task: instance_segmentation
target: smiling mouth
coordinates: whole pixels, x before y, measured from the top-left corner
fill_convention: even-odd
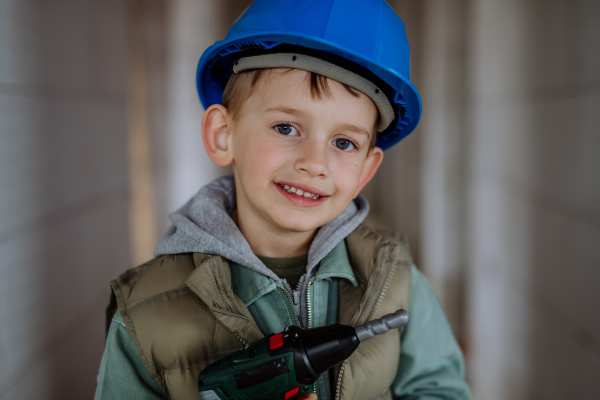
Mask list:
[[[280,184],[278,184],[281,188],[289,193],[291,193],[295,194],[299,196],[310,198],[316,200],[317,200],[322,196],[316,195],[318,194],[313,194],[309,192],[298,189],[292,186]]]

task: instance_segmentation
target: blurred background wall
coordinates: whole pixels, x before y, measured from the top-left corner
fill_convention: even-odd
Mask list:
[[[412,78],[423,97],[424,111],[420,127],[401,144],[389,150],[377,178],[363,191],[372,204],[371,225],[408,234],[417,263],[428,277],[440,299],[467,358],[468,376],[476,399],[600,399],[600,215],[600,3],[596,0],[395,0],[389,2],[405,22],[412,50]],[[104,311],[109,295],[108,282],[121,272],[151,257],[152,247],[169,222],[165,217],[211,179],[230,172],[213,166],[203,150],[199,128],[202,112],[194,87],[195,64],[205,48],[220,39],[249,2],[244,0],[0,0],[0,399],[77,399],[93,397],[96,376],[104,344]]]

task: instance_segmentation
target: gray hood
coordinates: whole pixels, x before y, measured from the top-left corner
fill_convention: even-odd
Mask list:
[[[172,225],[154,249],[154,256],[193,252],[199,252],[218,255],[268,276],[276,281],[281,281],[272,271],[268,269],[252,251],[247,241],[230,216],[236,207],[235,185],[233,176],[218,179],[205,186],[181,208],[169,216]],[[365,218],[369,210],[368,201],[359,195],[337,218],[320,228],[309,249],[308,255],[307,272],[312,275],[313,269],[334,247],[357,227]]]

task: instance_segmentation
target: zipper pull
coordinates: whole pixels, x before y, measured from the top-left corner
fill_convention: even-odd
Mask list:
[[[296,305],[298,304],[299,300],[299,291],[295,290],[293,290],[293,304]]]

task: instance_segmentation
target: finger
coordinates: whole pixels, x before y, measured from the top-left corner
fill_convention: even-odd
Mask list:
[[[305,398],[305,400],[317,400],[317,395],[315,393],[311,393],[308,397]]]

